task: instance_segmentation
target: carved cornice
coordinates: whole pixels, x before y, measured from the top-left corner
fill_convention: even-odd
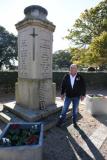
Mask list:
[[[17,30],[19,30],[25,28],[29,26],[38,26],[42,28],[44,28],[53,32],[54,32],[55,28],[55,25],[47,20],[47,21],[38,20],[32,19],[25,19],[21,21],[15,25]]]

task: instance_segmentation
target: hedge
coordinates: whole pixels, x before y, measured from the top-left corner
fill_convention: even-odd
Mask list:
[[[105,72],[106,73],[102,72],[80,72],[80,74],[84,77],[86,84],[87,88],[93,89],[106,88],[107,88],[107,73]],[[0,72],[0,91],[9,92],[14,92],[15,90],[15,82],[17,82],[18,74],[15,70],[14,72]],[[68,72],[60,72],[56,71],[58,72],[53,71],[53,82],[57,83],[56,84],[57,89],[60,89],[62,78],[63,80],[63,76]]]
[[[11,72],[5,71],[7,72],[0,72],[0,92],[6,92],[4,93],[13,92],[15,91],[15,84],[17,81],[18,76],[18,72],[14,71],[15,72]]]
[[[107,72],[103,73],[105,72],[79,72],[79,74],[83,76],[86,83],[87,90],[88,89],[90,89],[88,88],[92,89],[107,88]],[[61,85],[61,81],[62,81],[64,75],[68,73],[66,72],[53,72],[53,80],[56,84],[58,90],[59,89]]]

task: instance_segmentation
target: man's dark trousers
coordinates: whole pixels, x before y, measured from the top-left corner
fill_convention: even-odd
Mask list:
[[[66,114],[71,103],[72,101],[72,117],[73,123],[76,123],[77,119],[78,109],[80,98],[81,97],[72,97],[74,98],[65,97],[63,109],[62,107],[62,110],[60,117],[60,120],[61,118],[63,122],[66,118]]]

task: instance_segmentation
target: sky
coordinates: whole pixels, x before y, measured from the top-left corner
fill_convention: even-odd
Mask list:
[[[22,20],[25,16],[24,15],[24,9],[29,6],[32,5],[40,5],[46,9],[48,10],[48,14],[47,19],[52,22],[56,27],[55,31],[53,35],[53,52],[56,52],[54,51],[65,49],[69,47],[69,41],[63,39],[68,33],[68,31],[66,30],[70,29],[75,22],[75,20],[79,18],[80,14],[80,13],[84,12],[85,9],[91,9],[89,8],[94,7],[102,0],[0,0],[0,25],[4,27],[7,31],[16,35],[17,35],[17,31],[15,27],[15,24]]]

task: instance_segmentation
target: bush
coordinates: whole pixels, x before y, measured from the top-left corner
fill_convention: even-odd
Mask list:
[[[88,89],[92,89],[107,88],[107,73],[105,72],[80,72],[80,74],[84,77],[86,84],[86,85]],[[15,90],[15,84],[17,81],[18,76],[18,72],[14,72],[16,71],[12,72],[0,72],[0,90],[3,94],[3,92],[7,93],[10,92],[14,92]],[[56,84],[57,91],[58,90],[60,89],[62,80],[65,74],[69,73],[65,71],[63,72],[59,71],[58,73],[58,71],[54,71],[53,74],[53,82],[57,83]]]
[[[18,72],[13,71],[15,72],[11,72],[5,71],[7,72],[0,72],[0,91],[3,92],[7,93],[10,92],[14,92],[15,90],[15,84],[17,81],[18,76]]]
[[[107,88],[107,73],[101,72],[80,72],[80,74],[84,77],[86,84],[87,89],[94,89]],[[53,72],[53,80],[56,84],[57,89],[60,89],[61,83],[64,76],[67,72]]]

